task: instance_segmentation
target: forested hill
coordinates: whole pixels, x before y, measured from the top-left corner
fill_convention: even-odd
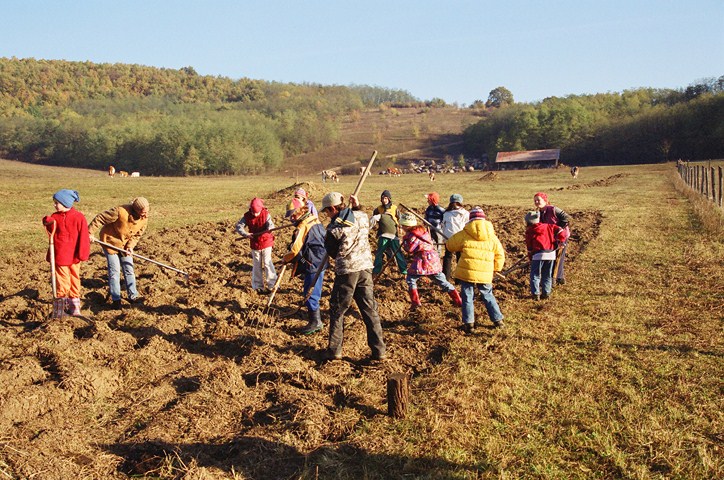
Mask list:
[[[31,162],[102,169],[110,165],[126,171],[137,170],[150,175],[250,174],[290,168],[313,170],[352,163],[367,156],[373,148],[391,158],[395,153],[421,150],[432,151],[446,162],[455,154],[469,159],[492,158],[500,151],[558,148],[563,162],[576,165],[657,162],[680,158],[697,160],[724,157],[724,77],[703,80],[681,89],[636,89],[623,92],[553,97],[534,103],[515,103],[513,93],[501,86],[490,92],[487,103],[479,99],[468,108],[447,107],[443,100],[420,101],[406,91],[366,85],[340,86],[283,83],[198,75],[191,66],[176,70],[135,65],[8,58],[0,58],[0,156]],[[439,146],[462,144],[463,151],[449,151]]]
[[[140,170],[148,174],[174,175],[259,173],[280,166],[285,157],[314,151],[337,140],[342,120],[355,111],[385,103],[417,104],[421,103],[406,91],[368,86],[326,86],[314,84],[287,84],[248,79],[234,80],[228,78],[198,75],[191,66],[177,70],[135,65],[6,58],[0,60],[0,155],[25,161],[91,168],[105,168],[112,163],[126,170]]]
[[[704,79],[681,89],[663,89],[641,88],[622,92],[547,98],[541,102],[516,104],[511,93],[502,87],[493,91],[487,105],[495,104],[496,108],[488,110],[486,119],[466,128],[465,137],[468,154],[475,156],[486,154],[492,159],[498,151],[513,151],[561,148],[561,161],[574,165],[597,165],[654,163],[681,158],[696,160],[724,158],[724,76],[717,78]]]

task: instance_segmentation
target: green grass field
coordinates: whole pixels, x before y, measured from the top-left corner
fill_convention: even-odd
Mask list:
[[[507,328],[473,337],[456,336],[443,360],[431,370],[412,379],[412,403],[406,420],[395,420],[378,414],[358,423],[342,446],[332,441],[312,455],[300,478],[367,478],[555,478],[708,479],[724,477],[723,432],[724,345],[722,341],[724,310],[724,242],[720,209],[695,206],[676,180],[673,164],[584,168],[576,181],[564,169],[498,172],[494,180],[481,180],[482,172],[438,176],[433,185],[424,174],[395,178],[372,176],[366,181],[360,198],[365,205],[377,204],[380,190],[391,189],[394,201],[423,208],[423,195],[434,188],[445,198],[452,193],[463,193],[466,203],[531,209],[533,192],[547,191],[552,203],[568,211],[597,210],[604,216],[598,234],[569,265],[566,285],[556,288],[553,299],[540,305],[524,298],[502,302]],[[174,178],[109,178],[102,172],[45,167],[0,161],[3,201],[0,210],[1,255],[7,262],[20,255],[39,255],[48,245],[39,218],[52,211],[52,194],[59,188],[77,189],[82,196],[78,207],[90,220],[95,213],[140,195],[151,200],[150,232],[203,222],[239,219],[253,195],[267,197],[295,183],[295,178],[268,177]],[[334,189],[349,194],[357,183],[357,177],[342,177],[339,184],[322,184],[317,176],[299,177],[298,181],[314,182],[318,204],[322,193]],[[183,478],[244,478],[239,476],[211,477],[198,472]],[[272,214],[282,214],[284,201],[271,204]],[[353,390],[363,381],[351,376],[348,383]]]

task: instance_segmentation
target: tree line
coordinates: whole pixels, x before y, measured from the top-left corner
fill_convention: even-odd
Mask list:
[[[660,89],[642,88],[613,93],[551,97],[535,103],[515,103],[512,94],[502,86],[492,90],[487,103],[477,101],[472,106],[484,109],[484,119],[465,130],[465,143],[470,156],[495,158],[496,152],[561,148],[561,161],[574,165],[655,163],[676,159],[703,159],[724,157],[724,76],[717,78],[705,79],[684,89]]]
[[[413,102],[418,100],[405,91],[365,86],[327,86],[316,84],[295,84],[199,75],[191,66],[176,70],[135,65],[8,58],[0,58],[0,155],[25,161],[90,168],[106,168],[110,163],[126,170],[137,170],[154,175],[251,174],[280,166],[285,156],[314,151],[337,140],[342,120],[348,114],[382,101]]]

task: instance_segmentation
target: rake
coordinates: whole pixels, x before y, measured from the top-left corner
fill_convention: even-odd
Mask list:
[[[284,275],[288,265],[284,264],[278,276],[268,300],[264,305],[258,304],[253,306],[248,309],[244,321],[246,325],[251,327],[266,326],[271,324],[280,317],[280,313],[278,309],[271,306],[274,297],[283,280]]]

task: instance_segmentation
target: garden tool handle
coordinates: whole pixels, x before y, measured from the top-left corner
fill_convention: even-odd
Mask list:
[[[268,310],[269,306],[270,307],[276,293],[282,282],[284,274],[288,265],[284,264],[278,276],[266,306]]]
[[[54,238],[56,231],[57,227],[57,223],[54,219],[52,222],[52,231],[49,233],[46,226],[45,230],[48,234],[49,240],[49,254],[51,266],[51,284],[52,288],[53,300],[55,300],[57,296],[56,275],[55,261],[54,242]]]
[[[351,195],[356,197],[359,193],[364,182],[376,158],[378,152],[375,150],[372,155],[359,180],[357,185],[355,189]]]
[[[438,233],[446,240],[449,238],[438,228],[433,226],[432,224],[421,216],[405,205],[401,203],[399,205],[409,212],[422,221],[429,227],[436,231]]]

